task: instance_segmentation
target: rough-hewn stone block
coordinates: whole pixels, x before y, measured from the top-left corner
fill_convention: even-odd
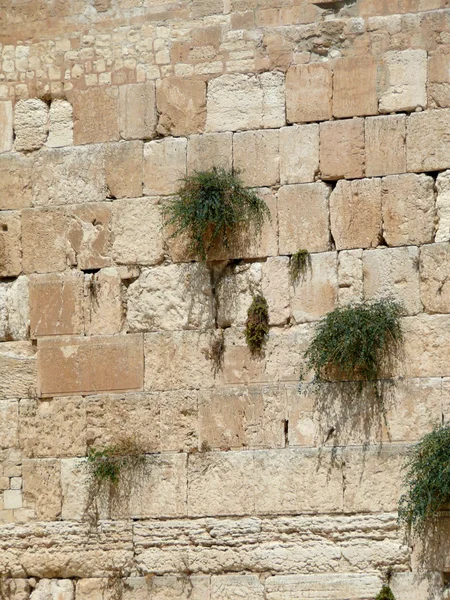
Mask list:
[[[122,287],[122,283],[118,268],[113,267],[100,270],[98,273],[86,275],[84,283],[84,330],[86,335],[104,335],[121,333],[124,322],[124,312],[123,305],[125,293]]]
[[[69,98],[73,104],[74,126],[73,131],[75,144],[85,144],[112,141],[116,141],[120,138],[119,127],[119,95],[118,88],[114,87],[95,87],[85,90],[77,90],[73,92]]]
[[[11,283],[0,283],[0,341],[26,340],[28,336],[30,323],[29,310],[29,289],[28,280],[25,276],[21,276]]]
[[[0,153],[8,152],[12,149],[13,135],[13,120],[12,101],[0,101]]]
[[[111,234],[110,230],[111,212],[111,205],[103,203],[91,203],[75,207],[67,211],[68,223],[67,241],[69,245],[70,264],[75,265],[80,269],[99,269],[108,267],[112,264],[111,253]],[[62,241],[59,240],[59,247]]]
[[[286,97],[287,119],[289,123],[329,120],[332,115],[332,72],[328,65],[321,63],[306,65],[296,65],[289,68],[286,77]]]
[[[404,331],[404,348],[395,370],[395,374],[411,377],[427,377],[448,376],[450,372],[448,361],[448,354],[450,346],[450,317],[446,315],[425,315],[404,318],[402,324]]]
[[[377,87],[377,68],[375,59],[371,56],[350,57],[341,59],[336,62],[333,72],[333,116],[339,118],[377,114],[378,110]]]
[[[2,175],[0,179],[0,210],[9,210],[26,208],[31,206],[32,197],[31,180],[33,165],[34,161],[30,158],[17,153],[9,153],[4,155],[0,156],[0,168]]]
[[[338,294],[339,304],[342,305],[354,302],[360,302],[363,298],[363,266],[362,259],[363,251],[360,249],[341,251],[338,255]]]
[[[134,142],[125,142],[109,144],[105,146],[105,163],[107,195],[112,198],[121,198],[125,197],[132,198],[142,196],[143,164],[143,143],[139,141]]]
[[[129,140],[136,139],[147,140],[154,137],[156,130],[157,119],[155,89],[155,85],[153,81],[149,81],[144,83],[121,85],[119,88],[119,120],[120,134],[123,139]]]
[[[269,577],[266,581],[265,589],[267,600],[284,600],[288,598],[305,597],[319,600],[324,597],[329,597],[335,600],[347,600],[351,599],[358,600],[364,598],[375,597],[381,588],[382,582],[380,576],[355,573],[328,573],[324,574],[281,575]]]
[[[68,256],[70,252],[66,239],[67,229],[67,216],[62,210],[39,209],[27,209],[22,212],[23,269],[25,273],[37,272],[41,273],[65,270],[68,266]]]
[[[240,171],[242,180],[246,186],[253,187],[271,186],[277,184],[280,178],[279,165],[279,130],[264,131],[251,131],[235,134],[233,137],[233,161],[234,169]]]
[[[18,431],[19,433],[18,404],[16,400],[0,400],[0,449],[9,449],[17,447],[19,444]],[[7,482],[7,489],[9,486],[9,479]]]
[[[407,150],[407,170],[414,172],[441,170],[446,169],[450,167],[450,109],[443,109],[410,114],[408,118],[407,125],[407,136],[406,140]]]
[[[216,295],[218,303],[217,318],[217,323],[220,327],[239,326],[244,326],[247,318],[247,312],[254,296],[261,292],[262,265],[258,263],[250,263],[241,265],[229,266],[220,276],[216,285]]]
[[[391,115],[387,116],[373,117],[365,119],[365,143],[366,157],[365,168],[366,176],[369,177],[402,173],[406,171],[406,119],[405,115]]]
[[[389,51],[384,54],[382,64],[382,76],[380,84],[380,97],[379,104],[380,112],[412,111],[418,107],[427,108],[427,94],[426,90],[427,76],[427,51],[420,49],[408,49],[401,51]]]
[[[21,100],[15,105],[14,114],[14,131],[15,137],[14,146],[17,151],[29,151],[38,149],[43,146],[47,138],[49,109],[47,104],[41,100],[34,98],[33,99]]]
[[[232,154],[233,134],[229,132],[217,133],[195,135],[189,135],[187,149],[187,172],[208,170],[214,167],[228,169],[232,169]]]
[[[157,129],[159,133],[163,135],[184,136],[195,133],[199,133],[204,130],[206,119],[206,82],[199,80],[191,80],[178,77],[172,77],[158,81],[156,92],[156,99],[159,118]]]
[[[8,373],[8,377],[0,377],[0,398],[24,398],[35,394],[37,380],[36,359],[36,351],[32,344],[28,342],[9,342],[0,344],[0,372],[4,373]]]
[[[160,443],[162,451],[192,451],[198,448],[199,433],[197,392],[192,390],[178,390],[158,394],[159,399],[160,417]]]
[[[450,248],[448,243],[439,243],[422,247],[420,251],[420,297],[424,310],[429,313],[450,313],[450,280],[450,270],[449,266]]]
[[[175,193],[180,185],[180,180],[186,175],[187,161],[187,143],[185,138],[166,138],[160,141],[152,141],[144,145],[144,193],[147,195],[169,195]]]
[[[277,257],[269,257],[266,262],[262,264],[262,291],[264,296],[267,300],[269,307],[269,323],[272,325],[282,325],[288,322],[290,315],[290,298],[289,289],[290,283],[289,258],[284,256]]]
[[[211,598],[214,600],[228,600],[229,598],[244,597],[254,600],[261,600],[265,599],[264,586],[257,575],[218,575],[211,578]]]
[[[364,176],[365,153],[364,136],[364,120],[359,118],[349,120],[333,121],[320,124],[320,169],[322,178],[327,179],[340,179],[345,178],[350,179],[359,178]]]
[[[24,459],[23,464],[23,496],[25,508],[32,508],[35,512],[36,520],[41,521],[55,521],[60,516],[61,508],[60,461],[53,459]]]
[[[446,46],[429,54],[428,65],[428,84],[427,88],[428,94],[428,100],[431,107],[450,107],[450,54]]]
[[[281,184],[285,184],[306,183],[314,181],[319,169],[319,126],[316,124],[308,125],[296,125],[280,129],[280,139],[279,143],[280,151],[280,178]]]
[[[71,145],[73,144],[73,109],[70,103],[64,100],[57,100],[52,101],[49,112],[49,132],[46,144],[51,147],[59,147]]]
[[[0,214],[0,277],[13,277],[19,275],[22,269],[21,220],[19,212],[9,211],[2,211]]]
[[[446,171],[439,174],[436,180],[437,195],[436,200],[437,222],[437,228],[435,236],[435,241],[437,242],[450,241],[450,171]]]
[[[37,584],[30,597],[30,600],[74,600],[74,582],[68,579],[58,580],[42,579]]]

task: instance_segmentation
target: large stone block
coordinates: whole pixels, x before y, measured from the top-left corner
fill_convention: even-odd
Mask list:
[[[63,210],[39,209],[25,209],[22,213],[23,269],[25,273],[37,272],[41,273],[66,270],[68,266],[70,251],[66,236],[68,223],[66,214]]]
[[[110,229],[111,213],[111,203],[90,203],[79,206],[67,211],[68,221],[67,242],[69,246],[71,264],[82,270],[108,268],[112,264],[111,253],[111,233]]]
[[[38,358],[39,390],[40,396],[67,395],[103,391],[141,390],[143,385],[143,356],[142,337],[138,335],[127,335],[125,336],[104,336],[88,338],[73,337],[48,339],[40,339],[38,343]]]
[[[446,108],[450,107],[450,54],[446,46],[429,54],[428,65],[428,83],[427,87],[428,95],[428,100],[430,107],[439,107]]]
[[[49,133],[46,145],[50,147],[58,147],[73,145],[73,109],[70,103],[65,100],[57,100],[52,101],[49,112]]]
[[[280,254],[293,254],[302,249],[306,249],[311,252],[321,252],[329,250],[330,246],[329,221],[329,207],[330,187],[322,182],[306,184],[282,186],[278,194],[279,236]]]
[[[450,167],[450,109],[443,109],[410,114],[408,118],[406,143],[407,147],[407,170],[414,172],[433,171],[446,169]]]
[[[118,268],[113,267],[100,270],[98,273],[86,275],[84,282],[84,304],[83,308],[84,318],[84,330],[86,335],[105,335],[119,333],[122,331],[124,320],[124,307],[123,307],[125,292],[122,286],[122,282]]]
[[[360,302],[363,298],[363,264],[362,260],[363,252],[361,249],[356,249],[338,252],[338,297],[340,306],[354,302]]]
[[[13,120],[12,101],[0,101],[0,153],[8,152],[12,149],[13,137]]]
[[[364,119],[359,118],[355,118],[350,120],[332,121],[320,124],[320,168],[322,179],[340,179],[344,178],[349,179],[360,178],[364,176],[365,154],[364,127]]]
[[[280,178],[281,184],[290,184],[314,182],[319,170],[319,126],[316,124],[308,125],[296,125],[280,129]]]
[[[32,192],[31,179],[34,162],[32,158],[16,153],[9,153],[4,155],[0,156],[0,168],[2,175],[0,179],[0,210],[9,210],[26,208],[31,206],[32,196]]]
[[[162,135],[185,136],[196,133],[200,133],[204,131],[206,119],[206,82],[199,80],[191,80],[179,77],[172,77],[158,81],[156,92],[157,109],[159,116],[157,131]]]
[[[228,600],[231,598],[237,598],[244,597],[253,600],[261,600],[265,599],[264,586],[257,575],[233,575],[222,575],[212,576],[211,581],[211,600]]]
[[[30,597],[30,600],[74,600],[75,595],[74,582],[67,579],[58,580],[42,579],[37,584]]]
[[[412,315],[416,314],[422,310],[419,294],[419,272],[418,268],[419,252],[417,247],[402,247],[400,248],[388,248],[364,251],[363,256],[364,278],[364,295],[366,299],[379,299],[392,297],[403,305],[407,314]]]
[[[265,582],[266,600],[286,600],[286,598],[306,598],[319,599],[327,596],[335,600],[358,600],[364,598],[375,597],[381,588],[382,582],[380,576],[358,573],[328,573],[324,574],[280,575],[269,577]]]
[[[268,303],[269,309],[269,323],[272,325],[284,325],[289,321],[290,313],[290,298],[289,287],[290,285],[289,258],[284,256],[277,257],[269,257],[266,262],[262,264],[262,292]]]
[[[396,375],[412,377],[429,377],[448,376],[450,372],[448,364],[448,355],[450,344],[450,317],[446,315],[422,315],[405,318],[402,322],[404,333],[404,349],[398,365],[395,370]]]
[[[123,139],[130,140],[134,139],[147,140],[153,138],[156,132],[157,116],[156,107],[155,84],[152,80],[144,83],[121,85],[119,88],[119,120],[120,134]]]
[[[217,323],[219,327],[244,326],[247,318],[247,312],[254,296],[261,292],[262,267],[260,263],[251,263],[239,265],[230,265],[219,277],[216,287],[216,296],[218,305],[217,314]]]
[[[437,223],[437,228],[435,236],[435,241],[438,242],[450,241],[450,171],[446,171],[439,174],[436,180],[437,195],[436,199]]]
[[[24,459],[22,468],[23,470],[23,492],[24,508],[32,508],[35,512],[35,517],[37,521],[55,521],[61,515],[61,503],[62,499],[60,477],[60,461],[53,459]]]
[[[229,170],[232,168],[232,154],[233,134],[229,132],[217,133],[193,135],[189,136],[187,148],[187,168],[188,172],[209,170],[214,167],[223,168]]]
[[[36,355],[35,347],[30,342],[9,342],[0,344],[0,372],[4,373],[8,373],[8,377],[0,377],[0,398],[4,399],[11,398],[24,398],[30,396],[34,396],[37,382]]]
[[[388,116],[372,117],[365,119],[365,146],[366,154],[365,171],[367,177],[380,176],[406,172],[406,119],[405,115],[390,115]]]
[[[123,142],[108,144],[105,148],[105,163],[107,196],[114,199],[125,197],[132,198],[142,196],[143,164],[143,142],[139,141],[132,142]]]
[[[160,445],[162,451],[172,451],[176,452],[185,451],[192,451],[199,447],[198,403],[197,392],[192,390],[178,390],[158,394],[159,399],[160,421]]]
[[[208,84],[206,130],[211,132],[216,131],[233,131],[262,128],[273,128],[282,127],[285,122],[284,74],[276,72],[267,72],[260,75],[232,74],[227,74],[211,80]]]
[[[377,67],[375,59],[371,56],[360,56],[356,57],[349,57],[338,60],[334,66],[333,75],[333,117],[340,118],[378,114],[377,86]]]
[[[381,233],[382,221],[381,179],[365,179],[358,181],[339,181],[335,189],[330,195],[330,212],[331,232],[337,249],[368,248],[378,246]]]
[[[73,131],[75,144],[85,144],[112,141],[116,141],[120,138],[119,127],[119,93],[117,87],[93,87],[86,90],[77,90],[71,93],[69,98],[73,105],[74,125]]]
[[[445,242],[436,244],[427,245],[421,248],[420,253],[420,299],[423,305],[424,311],[431,313],[450,313],[450,299],[449,295],[450,289],[450,269],[449,265],[450,251],[449,243]]]
[[[127,318],[130,331],[146,331],[192,329],[201,329],[211,327],[213,323],[212,306],[212,294],[209,270],[202,264],[188,263],[184,264],[161,266],[143,270],[139,278],[129,286],[127,296]]]
[[[11,283],[0,283],[0,341],[26,340],[28,336],[30,324],[29,309],[29,289],[28,280],[25,276],[21,276]]]
[[[408,49],[401,51],[390,51],[385,53],[382,60],[379,99],[379,106],[380,112],[412,111],[418,107],[427,108],[427,93],[426,89],[427,79],[427,52],[422,49]]]
[[[280,180],[279,133],[278,129],[268,131],[252,131],[237,133],[233,136],[233,163],[234,169],[240,172],[243,183],[247,186],[252,187],[258,187],[269,186],[277,184]]]
[[[42,147],[47,139],[48,129],[49,108],[47,104],[41,100],[35,98],[26,100],[19,100],[15,106],[14,113],[14,131],[15,137],[14,146],[17,151],[29,151],[38,149]]]
[[[0,400],[0,449],[6,449],[17,448],[19,445],[19,441],[18,434],[19,430],[18,407],[18,401],[14,400]],[[9,488],[9,481],[7,481],[7,485]]]
[[[187,163],[187,143],[185,138],[166,138],[162,140],[154,141],[144,144],[144,194],[149,195],[168,195],[176,193],[181,183],[181,179],[186,175]]]
[[[287,119],[289,123],[320,121],[327,120],[332,117],[332,72],[329,66],[324,63],[315,63],[313,64],[292,66],[288,69],[286,77],[286,99]]]
[[[23,239],[23,232],[21,237],[21,221],[19,212],[11,211],[2,211],[0,214],[0,277],[14,277],[19,275],[22,270],[22,250],[21,239]]]

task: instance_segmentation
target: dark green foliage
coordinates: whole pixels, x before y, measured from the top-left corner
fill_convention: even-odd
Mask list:
[[[258,295],[253,298],[253,300],[247,312],[247,317],[245,333],[246,342],[253,356],[260,353],[266,340],[269,330],[269,320],[268,305],[266,300],[262,295]]]
[[[427,521],[431,520],[436,517],[442,506],[450,502],[450,423],[438,427],[423,437],[417,445],[410,451],[405,465],[406,473],[404,481],[407,489],[406,493],[401,497],[399,505],[399,519],[405,523],[410,531],[414,530],[419,534],[423,533]]]
[[[228,247],[232,236],[238,229],[244,231],[253,236],[258,236],[265,220],[270,218],[270,212],[265,202],[253,191],[245,188],[235,172],[215,167],[208,171],[196,171],[184,178],[182,186],[179,190],[176,198],[168,203],[164,210],[166,225],[173,229],[172,238],[181,234],[188,234],[190,241],[190,250],[205,260],[213,244],[219,239]]]
[[[306,370],[314,370],[315,381],[324,381],[336,375],[339,379],[373,381],[380,377],[382,365],[399,349],[403,337],[400,322],[403,311],[401,305],[392,300],[379,300],[379,301],[359,303],[336,309],[325,316],[318,325],[313,338],[305,354]]]
[[[382,588],[376,597],[375,600],[396,600],[394,595],[389,585],[383,585]]]
[[[87,462],[93,479],[100,483],[105,482],[109,482],[114,485],[118,484],[121,472],[125,469],[134,468],[145,461],[145,456],[134,442],[130,440],[123,440],[114,446],[109,446],[101,450],[93,448],[88,448]]]
[[[290,275],[292,283],[297,283],[300,277],[304,277],[307,271],[307,270],[311,268],[311,259],[310,255],[308,251],[304,249],[300,249],[300,250],[291,256],[290,263]]]

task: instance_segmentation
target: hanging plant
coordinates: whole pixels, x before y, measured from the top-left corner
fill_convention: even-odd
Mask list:
[[[291,280],[294,285],[298,282],[301,277],[304,278],[307,272],[311,267],[311,257],[308,251],[304,249],[300,249],[300,250],[291,256],[290,263],[290,274]]]
[[[260,354],[266,341],[269,331],[269,320],[268,305],[266,300],[263,295],[258,295],[253,298],[253,300],[247,312],[247,318],[245,332],[246,341],[252,355],[256,355]]]
[[[382,586],[382,588],[376,597],[375,600],[396,600],[394,595],[391,589],[388,584],[387,586],[386,584]]]

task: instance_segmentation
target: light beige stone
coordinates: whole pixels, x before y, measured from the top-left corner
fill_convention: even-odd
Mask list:
[[[382,219],[381,184],[381,179],[365,179],[357,181],[339,181],[335,189],[330,195],[330,212],[331,232],[337,249],[368,248],[377,246],[381,235]]]
[[[119,118],[120,134],[122,138],[127,140],[134,139],[148,140],[153,138],[156,132],[157,116],[156,108],[155,85],[153,81],[148,81],[144,83],[121,85],[119,88]]]
[[[397,600],[420,600],[428,597],[436,600],[439,598],[440,590],[442,584],[441,573],[437,572],[436,573],[428,572],[425,577],[420,573],[404,572],[406,573],[395,573],[390,582],[391,589]]]
[[[223,359],[223,367],[218,378],[219,382],[228,385],[244,384],[265,382],[267,379],[264,372],[266,364],[266,360],[265,356],[252,356],[245,340],[245,336],[242,329],[232,328],[226,328],[224,335],[225,347]],[[264,354],[267,355],[268,347],[270,343],[270,333],[265,345]]]
[[[315,181],[316,176],[319,170],[319,126],[316,124],[308,125],[296,125],[280,129],[280,180],[281,184],[285,184],[306,183]]]
[[[363,264],[362,260],[363,252],[361,249],[345,250],[338,253],[338,293],[339,305],[344,305],[349,303],[362,301],[363,297]]]
[[[217,323],[219,327],[244,326],[247,318],[247,312],[253,298],[261,292],[262,266],[258,263],[249,263],[241,265],[230,266],[220,275],[216,287],[216,296],[218,305],[217,314]]]
[[[61,518],[65,521],[85,521],[90,519],[92,513],[97,508],[98,517],[102,519],[110,518],[108,511],[109,506],[105,506],[105,493],[98,495],[93,498],[89,497],[91,489],[89,468],[88,468],[86,459],[63,459],[60,461],[62,502],[61,511]],[[106,490],[106,498],[108,498],[108,493]]]
[[[78,393],[85,393],[103,391],[141,390],[143,383],[143,355],[142,338],[139,334],[125,336],[102,336],[86,338],[76,337],[69,337],[40,339],[38,343],[38,357],[39,391],[40,395],[46,397],[57,395],[71,395]]]
[[[181,183],[181,179],[186,175],[187,149],[187,143],[185,138],[166,138],[159,141],[154,141],[144,144],[144,194],[149,195],[168,195],[176,193],[177,190]]]
[[[208,82],[206,131],[234,131],[250,129],[282,127],[285,123],[284,74],[276,72],[268,72],[258,75],[234,74],[226,74]]]
[[[304,277],[299,280],[295,285],[291,285],[291,309],[293,318],[296,323],[303,323],[317,320],[324,315],[334,309],[337,303],[338,288],[337,275],[337,253],[334,252],[311,254],[311,265]]]
[[[450,249],[448,242],[434,244],[423,246],[420,250],[420,297],[424,310],[429,313],[450,313],[449,282],[450,273],[448,261]]]
[[[211,581],[211,600],[228,600],[231,598],[240,598],[244,597],[253,600],[263,600],[265,597],[263,584],[257,575],[228,575],[222,575],[212,576]]]
[[[380,176],[406,172],[406,119],[405,115],[390,115],[388,116],[370,117],[365,120],[365,146],[366,154],[365,171],[367,177]]]
[[[429,53],[428,64],[428,83],[427,87],[428,95],[428,100],[431,107],[435,106],[444,108],[450,106],[450,73],[449,69],[450,61],[450,54],[445,46]]]
[[[376,61],[373,56],[344,57],[335,63],[333,71],[333,117],[340,118],[377,114],[378,110],[377,89],[377,68]]]
[[[391,297],[403,305],[407,314],[412,315],[416,314],[422,310],[419,294],[419,272],[418,268],[419,252],[417,247],[402,247],[400,248],[389,248],[364,251],[363,256],[364,280],[364,295],[366,299],[379,299]]]
[[[394,175],[383,178],[381,189],[383,221],[383,235],[388,245],[397,246],[408,244],[427,244],[433,242],[436,216],[435,204],[434,179],[423,174],[405,174],[403,175]]]
[[[35,510],[36,520],[41,521],[54,521],[60,516],[61,510],[60,461],[53,459],[24,459],[23,464],[23,499],[25,508],[31,508]]]
[[[19,446],[19,441],[18,434],[19,430],[18,423],[19,423],[18,416],[18,402],[15,400],[0,400],[0,449],[5,449],[17,447]],[[9,481],[6,477],[6,482],[5,489],[9,489]]]
[[[85,277],[84,286],[84,301],[83,306],[85,333],[87,335],[104,335],[121,333],[124,321],[123,307],[124,293],[120,276],[118,269],[114,267],[110,267],[99,271],[99,272]]]
[[[14,277],[19,275],[22,270],[21,221],[19,212],[13,211],[2,211],[0,214],[0,277]]]
[[[412,111],[418,107],[427,108],[427,93],[426,89],[427,79],[427,52],[422,49],[406,49],[408,50],[386,52],[383,57],[381,67],[381,77],[379,97],[379,104],[380,112]]]
[[[269,308],[269,321],[270,325],[282,325],[288,322],[290,314],[289,291],[290,280],[289,265],[289,257],[279,256],[281,257],[269,257],[266,262],[262,264],[262,289],[263,295],[267,300]]]
[[[204,131],[206,119],[206,82],[199,80],[191,80],[178,77],[171,77],[158,81],[156,91],[157,110],[159,115],[157,130],[161,135],[185,136]]]
[[[12,101],[0,101],[0,153],[8,152],[12,149],[13,137],[13,120]]]
[[[30,323],[29,308],[29,291],[28,280],[25,276],[21,276],[12,283],[0,284],[0,341],[26,340],[28,336]]]
[[[21,509],[23,505],[23,495],[21,490],[14,490],[10,489],[4,491],[3,496],[3,503],[4,509],[8,510]]]
[[[251,131],[233,134],[233,165],[235,170],[240,172],[242,181],[246,186],[253,187],[271,186],[276,184],[280,181],[279,134],[279,130],[266,130],[262,131]]]
[[[340,179],[344,178],[349,179],[360,178],[364,176],[365,154],[364,127],[364,120],[360,118],[355,118],[350,120],[332,121],[320,124],[320,168],[322,179]]]
[[[111,266],[112,262],[111,255],[111,234],[110,230],[111,212],[111,205],[103,203],[91,203],[78,206],[67,212],[68,220],[67,242],[69,246],[70,263],[80,269],[99,269]]]
[[[7,378],[0,378],[0,399],[15,398],[21,398],[35,395],[37,376],[35,349],[31,343],[22,341],[24,342],[9,342],[0,344],[0,372],[9,374]]]
[[[437,228],[435,236],[435,241],[438,242],[450,241],[450,171],[446,171],[439,174],[436,180],[437,195],[436,199],[437,223]]]
[[[121,142],[108,144],[105,149],[105,169],[107,193],[108,197],[115,199],[125,197],[132,198],[142,196],[143,165],[143,144],[140,140],[130,142]]]
[[[293,254],[304,248],[310,252],[320,252],[329,250],[330,246],[329,227],[329,207],[330,187],[322,182],[307,184],[282,186],[279,191],[278,198],[279,232],[280,254]]]
[[[408,118],[406,143],[407,147],[407,171],[417,172],[441,170],[450,168],[450,109],[443,109],[410,114]]]
[[[449,370],[447,357],[450,340],[450,324],[448,315],[428,315],[424,314],[403,319],[402,324],[404,335],[404,346],[402,355],[394,372],[400,376],[417,377],[430,377],[447,376]]]
[[[154,265],[162,262],[164,256],[161,207],[155,197],[118,200],[112,203],[112,226],[113,240],[112,251],[114,260],[120,264]]]
[[[15,135],[14,146],[17,151],[29,151],[38,149],[42,147],[46,141],[48,132],[49,109],[47,104],[41,100],[35,98],[26,100],[19,100],[15,106],[14,111],[14,133]]]
[[[21,220],[22,224],[23,260],[23,269],[25,273],[37,272],[42,273],[65,270],[68,266],[70,251],[66,238],[67,230],[67,216],[62,210],[40,209],[27,209],[22,211]]]
[[[49,133],[46,145],[52,147],[58,147],[73,145],[73,110],[71,104],[64,100],[57,100],[52,101],[49,112]]]
[[[189,135],[187,149],[187,168],[188,172],[208,170],[214,167],[230,170],[232,167],[232,152],[233,134],[229,132],[217,133],[195,135]]]
[[[304,597],[318,600],[324,597],[328,597],[334,600],[356,600],[373,597],[380,591],[382,584],[380,577],[376,575],[355,573],[327,573],[321,574],[281,575],[269,577],[266,581],[265,587],[267,600],[283,600],[287,598]]]
[[[0,210],[9,210],[26,208],[31,206],[32,197],[31,186],[31,181],[33,161],[30,157],[24,156],[18,153],[9,153],[0,156],[0,168],[2,175],[0,179]]]
[[[291,123],[329,120],[332,115],[332,72],[328,65],[323,63],[315,63],[306,65],[295,65],[290,67],[287,72],[286,79],[286,98],[287,120]]]
[[[30,596],[30,600],[74,600],[75,595],[74,592],[74,581],[67,579],[55,580],[45,579],[41,579],[37,584]]]
[[[56,398],[46,401],[39,401],[34,398],[21,400],[19,416],[20,426],[20,444],[25,456],[32,458],[42,458],[76,456],[84,456],[86,448],[86,410],[84,398],[79,397],[71,397],[67,398]],[[55,436],[55,430],[59,432]]]
[[[190,390],[178,390],[158,394],[159,399],[160,419],[160,445],[162,451],[191,451],[198,448],[199,444],[199,432],[197,398],[197,392]]]
[[[77,90],[72,93],[69,99],[73,106],[74,128],[73,126],[74,144],[86,144],[111,141],[116,141],[120,138],[119,129],[119,93],[117,87],[93,87],[86,90]]]

